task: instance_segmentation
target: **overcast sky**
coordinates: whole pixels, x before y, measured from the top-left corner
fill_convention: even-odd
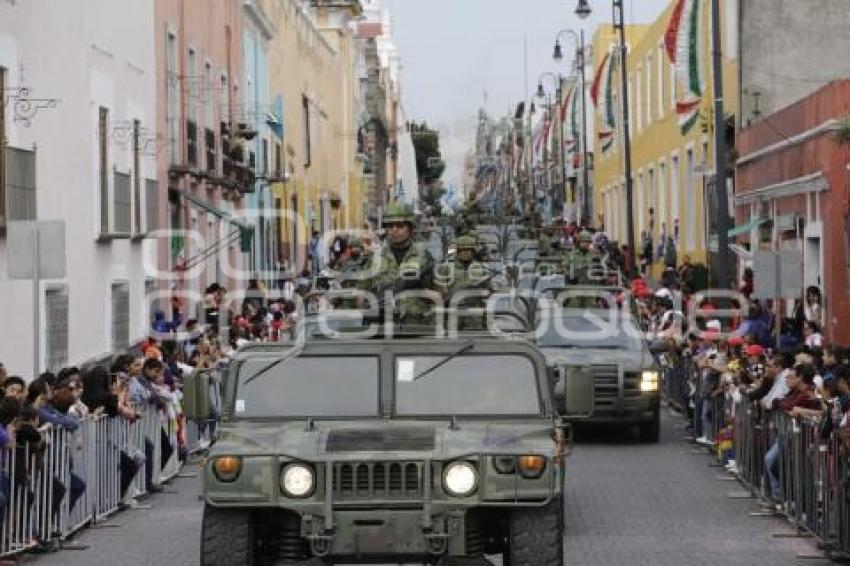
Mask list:
[[[447,184],[459,186],[462,178],[462,158],[474,141],[474,131],[478,109],[484,104],[486,91],[486,108],[492,116],[501,116],[514,109],[516,103],[526,97],[523,46],[527,40],[528,88],[533,91],[542,72],[558,70],[551,58],[554,41],[557,31],[565,28],[584,29],[589,38],[598,25],[611,25],[612,0],[589,0],[595,12],[587,22],[580,22],[573,12],[578,0],[383,0],[393,22],[395,42],[399,49],[402,66],[402,95],[409,119],[427,122],[441,131],[443,151],[449,166],[444,179]],[[642,23],[653,21],[671,0],[626,0],[626,23]]]

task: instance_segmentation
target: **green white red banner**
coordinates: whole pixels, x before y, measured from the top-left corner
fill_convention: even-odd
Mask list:
[[[665,48],[670,59],[674,64],[679,96],[676,103],[676,107],[680,129],[684,135],[692,128],[697,119],[704,94],[703,73],[704,66],[703,39],[703,0],[677,0],[672,13],[665,36]]]
[[[597,70],[591,90],[591,97],[597,112],[599,121],[598,134],[602,151],[607,152],[613,146],[614,134],[616,127],[616,115],[613,88],[613,81],[617,68],[618,57],[608,52]]]

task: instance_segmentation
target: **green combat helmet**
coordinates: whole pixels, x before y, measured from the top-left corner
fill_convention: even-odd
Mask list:
[[[469,235],[465,235],[458,238],[456,242],[456,247],[457,251],[464,250],[474,250],[476,247],[476,240],[473,236]]]
[[[588,243],[588,244],[592,242],[592,237],[589,231],[585,230],[584,230],[579,234],[578,241],[581,243]]]
[[[411,206],[405,203],[399,202],[396,201],[390,204],[383,215],[382,222],[384,226],[390,223],[406,222],[414,226],[418,220],[417,215]]]

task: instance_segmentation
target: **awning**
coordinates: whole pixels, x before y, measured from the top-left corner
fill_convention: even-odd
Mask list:
[[[240,230],[240,247],[241,251],[246,253],[251,251],[251,246],[254,235],[254,226],[248,224],[226,212],[214,206],[202,198],[198,197],[187,191],[181,190],[179,192],[181,196],[203,210],[231,224]]]
[[[727,234],[728,237],[734,237],[738,235],[745,234],[767,222],[767,219],[763,218],[756,218],[747,223],[736,226],[728,231]]]

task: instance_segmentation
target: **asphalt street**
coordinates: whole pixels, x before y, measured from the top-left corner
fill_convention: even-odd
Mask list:
[[[721,474],[709,465],[709,457],[683,441],[682,420],[665,412],[661,443],[654,445],[636,443],[629,434],[607,431],[582,434],[569,460],[566,493],[565,563],[570,566],[702,566],[784,566],[798,563],[797,554],[813,554],[815,550],[811,540],[773,537],[776,533],[792,534],[788,524],[778,519],[750,517],[749,512],[759,510],[755,500],[728,498],[729,493],[740,490],[736,482],[717,480]],[[86,530],[75,539],[90,546],[87,550],[69,550],[26,560],[42,566],[189,565],[198,563],[201,510],[197,477],[176,478],[166,492],[147,499],[152,508],[126,511],[108,520],[104,526]],[[827,565],[826,560],[807,560],[806,565]]]

